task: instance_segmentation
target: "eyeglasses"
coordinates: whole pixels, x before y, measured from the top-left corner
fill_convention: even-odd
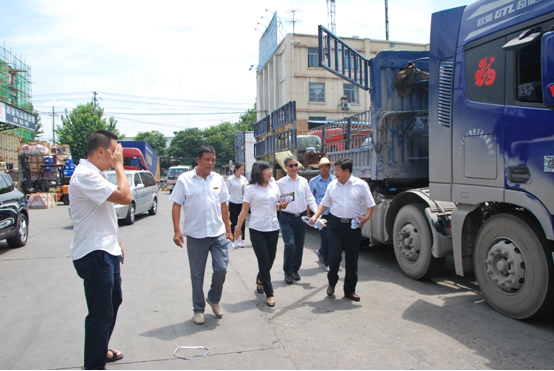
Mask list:
[[[300,164],[297,163],[293,164],[287,165],[289,168],[298,167],[299,165]]]

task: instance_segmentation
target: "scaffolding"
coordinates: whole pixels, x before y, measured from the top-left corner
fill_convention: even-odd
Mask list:
[[[0,101],[14,106],[32,114],[33,109],[31,99],[31,68],[19,58],[4,47],[0,46]]]

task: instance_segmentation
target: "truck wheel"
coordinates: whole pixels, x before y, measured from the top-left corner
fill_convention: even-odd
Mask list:
[[[153,201],[151,209],[147,212],[149,212],[149,215],[156,215],[157,213],[157,198],[154,198]]]
[[[509,317],[516,319],[524,319],[540,317],[550,313],[554,308],[554,265],[551,252],[547,241],[538,225],[528,216],[509,213],[493,216],[483,224],[476,237],[474,252],[474,270],[480,288],[487,302],[497,311]]]
[[[132,202],[129,206],[129,208],[127,216],[125,219],[125,223],[128,225],[130,225],[134,224],[135,220],[135,204],[133,203]]]
[[[61,201],[62,201],[64,205],[69,205],[69,196],[68,194],[64,194],[63,196],[62,194]]]
[[[398,263],[404,274],[413,279],[420,280],[427,279],[439,273],[444,263],[445,258],[435,258],[432,254],[432,236],[429,224],[424,211],[424,207],[419,204],[412,204],[402,207],[395,219],[393,230],[393,238],[394,250]]]
[[[17,236],[13,237],[6,240],[10,247],[20,247],[25,246],[28,238],[28,225],[26,215],[20,214],[17,220]]]

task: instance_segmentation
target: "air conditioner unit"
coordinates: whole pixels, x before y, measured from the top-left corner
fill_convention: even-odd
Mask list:
[[[342,108],[343,110],[347,110],[350,109],[350,105],[351,107],[350,103],[346,102],[342,102]]]

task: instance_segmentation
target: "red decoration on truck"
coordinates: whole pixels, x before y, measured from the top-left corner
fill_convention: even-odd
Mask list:
[[[550,85],[549,87],[552,95],[554,98],[554,85]]]
[[[495,80],[496,76],[495,70],[491,68],[491,64],[495,61],[495,57],[485,57],[479,61],[479,68],[475,75],[475,80],[476,80],[475,84],[478,86],[483,86],[483,84],[488,86],[493,84]]]

